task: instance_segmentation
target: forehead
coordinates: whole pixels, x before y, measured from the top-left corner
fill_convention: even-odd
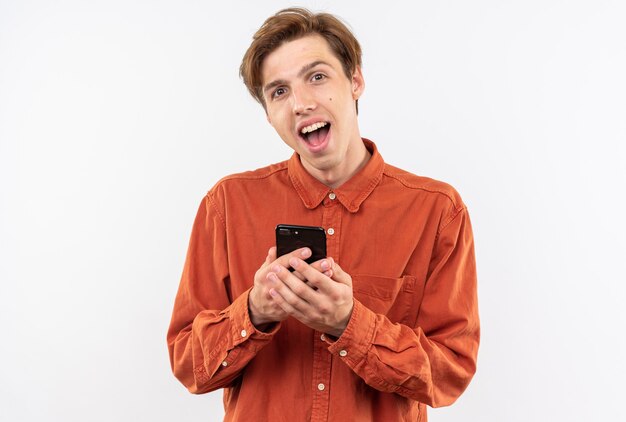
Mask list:
[[[265,84],[275,79],[288,79],[296,76],[301,68],[306,65],[315,61],[322,61],[337,69],[341,69],[341,64],[335,55],[327,41],[321,36],[317,34],[313,34],[284,43],[265,57],[261,67],[262,84]]]

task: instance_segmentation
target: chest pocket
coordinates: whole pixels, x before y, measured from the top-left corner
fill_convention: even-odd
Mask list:
[[[385,315],[394,323],[401,323],[413,326],[416,321],[423,295],[423,283],[419,282],[416,277],[410,276],[405,276],[398,278],[391,278],[367,275],[353,275],[353,293],[355,298],[375,313]]]

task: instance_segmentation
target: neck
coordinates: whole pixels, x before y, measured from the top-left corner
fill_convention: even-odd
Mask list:
[[[361,170],[369,160],[371,154],[367,149],[359,136],[358,142],[355,142],[351,148],[349,148],[342,160],[341,164],[331,169],[326,170],[314,168],[308,163],[301,159],[301,161],[306,170],[315,178],[322,183],[331,188],[337,188],[345,183]]]

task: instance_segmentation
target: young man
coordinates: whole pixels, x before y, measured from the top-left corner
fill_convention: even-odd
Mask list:
[[[224,388],[225,421],[426,421],[426,406],[448,406],[464,391],[475,371],[479,335],[473,238],[466,208],[456,191],[446,184],[411,174],[386,164],[371,141],[361,138],[357,117],[358,100],[364,88],[359,44],[347,28],[330,14],[312,14],[304,9],[286,9],[269,18],[256,34],[242,62],[241,74],[252,95],[263,105],[268,121],[294,152],[290,160],[261,169],[224,178],[208,192],[198,210],[168,336],[172,368],[177,378],[194,394]],[[306,247],[277,258],[274,243],[274,227],[281,223],[324,227],[327,237],[327,257],[310,265],[304,261],[312,252]]]

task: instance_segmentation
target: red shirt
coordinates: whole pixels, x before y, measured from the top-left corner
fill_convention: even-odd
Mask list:
[[[296,153],[288,161],[222,179],[207,193],[198,210],[167,338],[174,375],[194,394],[224,388],[225,421],[426,421],[426,406],[449,406],[465,390],[475,371],[479,332],[473,235],[467,210],[457,192],[447,184],[406,172],[385,163],[372,142],[363,140],[372,154],[367,164],[345,184],[333,190],[316,180],[304,169]],[[256,272],[275,240],[274,227],[281,223],[324,227],[327,232],[327,251],[353,279],[354,308],[346,330],[337,340],[315,331],[290,317],[266,333],[256,330],[248,315],[248,295]]]

